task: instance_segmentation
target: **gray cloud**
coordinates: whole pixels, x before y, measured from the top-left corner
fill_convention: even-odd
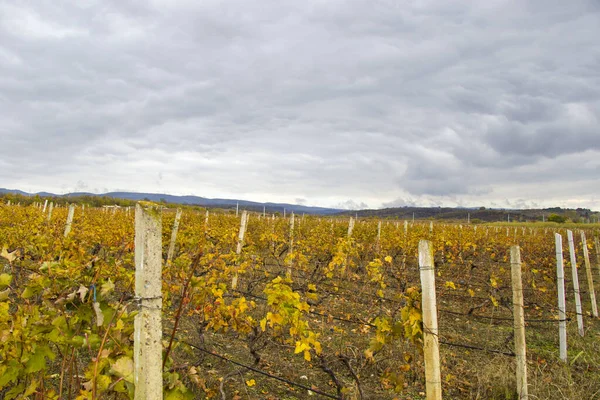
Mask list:
[[[564,2],[531,1],[453,2],[434,0],[407,3],[394,0],[307,2],[261,0],[257,2],[137,0],[71,2],[41,0],[0,4],[0,163],[1,185],[29,190],[73,190],[85,187],[236,197],[270,201],[305,199],[307,204],[379,207],[392,204],[428,205],[555,204],[600,208],[597,185],[600,132],[600,7],[596,0]]]

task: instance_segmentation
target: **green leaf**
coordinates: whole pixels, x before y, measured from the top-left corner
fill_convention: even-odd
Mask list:
[[[54,360],[55,356],[49,347],[44,345],[45,346],[37,346],[33,354],[29,358],[26,364],[25,372],[28,373],[38,372],[46,367],[46,362],[45,358],[47,357]]]
[[[27,286],[22,293],[21,296],[24,299],[28,299],[36,295],[37,290],[29,286]]]
[[[20,369],[19,365],[14,365],[17,363],[12,362],[13,365],[4,365],[0,365],[0,389],[3,389],[7,384],[16,380],[19,375]]]
[[[4,398],[6,400],[10,400],[14,399],[22,393],[25,387],[23,383],[20,384],[12,388],[7,392],[5,393]]]
[[[184,389],[183,390],[179,388],[173,388],[175,389],[168,390],[164,392],[164,400],[192,400],[195,398],[194,394]]]
[[[9,286],[12,280],[12,276],[10,274],[4,273],[2,274],[0,274],[0,289],[4,289],[5,287]]]

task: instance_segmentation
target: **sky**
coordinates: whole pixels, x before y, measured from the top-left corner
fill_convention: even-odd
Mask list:
[[[355,209],[403,206],[481,206],[503,208],[566,207],[600,209],[600,6],[599,0],[472,0],[303,0],[142,0],[4,0],[0,4],[0,187],[61,193],[84,191],[99,193],[119,190],[294,203]]]

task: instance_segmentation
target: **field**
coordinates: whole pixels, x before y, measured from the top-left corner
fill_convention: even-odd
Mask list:
[[[566,230],[557,225],[466,225],[367,219],[361,221],[298,215],[293,219],[250,213],[245,234],[240,241],[240,217],[233,213],[187,210],[181,215],[171,260],[168,256],[176,210],[162,210],[163,260],[163,332],[165,399],[223,398],[228,399],[425,399],[425,377],[420,284],[417,247],[420,240],[431,240],[434,250],[443,397],[450,399],[514,399],[516,394],[510,247],[519,244],[522,257],[529,393],[531,399],[600,399],[600,323],[592,314],[580,229],[587,235],[587,247],[592,258],[592,276],[599,282],[598,225],[573,225],[575,240],[585,336],[578,334]],[[4,399],[124,399],[133,397],[133,319],[140,307],[134,293],[134,210],[76,208],[70,231],[66,236],[67,207],[43,211],[41,207],[0,205],[0,396]],[[559,359],[555,232],[562,233],[564,242],[567,309],[568,362]]]

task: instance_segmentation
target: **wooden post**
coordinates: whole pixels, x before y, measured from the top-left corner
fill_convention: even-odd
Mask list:
[[[139,303],[139,313],[135,316],[134,327],[134,370],[135,400],[162,400],[163,396],[162,361],[162,296],[161,292],[162,240],[162,215],[159,207],[148,203],[137,203],[135,215],[135,295]]]
[[[53,202],[50,202],[50,203],[48,210],[47,221],[48,223],[52,220],[51,219],[53,208]]]
[[[74,214],[75,208],[75,204],[68,205],[69,206],[67,218],[64,233],[64,237],[66,238],[70,232],[71,230]]]
[[[589,252],[587,247],[587,243],[585,233],[583,230],[580,233],[582,242],[584,261],[585,265],[588,284],[588,289],[590,293],[590,298],[592,305],[592,313],[595,318],[598,318],[598,312],[596,299],[593,280],[591,265],[590,261]]]
[[[563,251],[562,246],[562,237],[559,233],[555,233],[556,262],[557,268],[557,281],[558,297],[559,319],[559,357],[563,362],[567,362],[567,351],[566,310],[565,288],[564,283]]]
[[[524,308],[521,271],[521,259],[519,246],[511,246],[510,252],[511,256],[511,275],[513,294],[514,332],[515,344],[516,366],[517,392],[519,399],[528,399],[527,375],[526,354]]]
[[[173,257],[175,249],[177,235],[181,216],[182,215],[182,211],[179,207],[176,212],[176,214],[172,230],[171,238],[168,250],[167,257],[167,265],[171,264]]]
[[[438,333],[437,311],[435,287],[435,276],[433,252],[433,247],[431,242],[426,240],[421,240],[418,247],[420,276],[422,291],[422,301],[423,323],[426,388],[426,396],[427,400],[441,400],[442,396]]]
[[[582,310],[580,295],[580,291],[578,277],[577,266],[574,243],[572,231],[567,229],[567,234],[569,246],[570,259],[572,272],[572,277],[573,283],[577,317],[578,329],[579,334],[583,337],[584,335],[583,317]]]
[[[240,224],[238,239],[236,250],[236,254],[239,256],[241,253],[244,241],[245,231],[246,231],[247,219],[248,215],[245,209],[242,213]],[[238,275],[237,269],[232,279],[232,288],[237,289]]]

